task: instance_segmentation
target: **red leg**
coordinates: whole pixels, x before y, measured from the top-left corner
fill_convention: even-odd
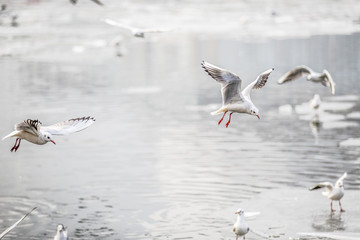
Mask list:
[[[343,210],[342,208],[340,200],[339,201],[340,211],[343,212],[345,212],[344,208]]]
[[[21,140],[20,138],[18,144],[15,148],[15,153],[17,151],[20,146]]]
[[[331,212],[335,212],[337,210],[334,210],[332,206],[333,200],[331,202]]]
[[[16,138],[15,144],[14,145],[11,149],[10,152],[11,150],[11,152],[15,150],[16,152],[15,148],[16,150],[16,148],[19,138]]]
[[[229,119],[227,123],[226,124],[226,129],[229,125],[231,120],[231,116],[233,112],[231,112],[229,116]]]
[[[222,117],[218,123],[219,126],[220,124],[223,120],[225,116],[228,111],[225,111]]]

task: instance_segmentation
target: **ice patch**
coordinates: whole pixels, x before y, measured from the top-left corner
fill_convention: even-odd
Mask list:
[[[342,147],[347,147],[360,146],[360,138],[350,138],[348,139],[343,141],[338,144]]]

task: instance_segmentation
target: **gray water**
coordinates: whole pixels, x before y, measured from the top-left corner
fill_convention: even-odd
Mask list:
[[[0,143],[1,158],[0,181],[0,231],[9,226],[34,206],[38,208],[8,235],[6,239],[53,239],[58,222],[67,225],[72,239],[234,239],[232,228],[235,218],[234,212],[239,208],[257,216],[248,219],[251,230],[278,239],[315,239],[298,233],[334,233],[355,238],[360,235],[360,175],[360,144],[356,141],[350,144],[346,141],[360,138],[360,108],[360,33],[333,35],[316,35],[309,37],[255,39],[250,41],[220,33],[211,34],[180,30],[138,40],[124,35],[121,49],[122,57],[117,56],[119,50],[108,44],[116,35],[118,30],[91,19],[93,13],[97,18],[103,10],[91,2],[83,0],[83,5],[73,6],[68,3],[32,3],[22,11],[24,22],[17,29],[2,25],[0,43],[2,47],[0,61],[1,134],[5,137],[12,129],[14,124],[28,118],[40,120],[45,125],[72,118],[91,115],[97,121],[85,131],[68,136],[56,136],[56,143],[39,146],[23,141],[17,153],[9,152],[15,139],[7,139]],[[217,124],[220,117],[208,114],[221,105],[220,85],[206,74],[200,66],[202,59],[235,72],[243,79],[243,88],[266,69],[275,68],[264,88],[252,92],[252,100],[260,110],[261,121],[254,116],[233,114],[229,128]],[[336,83],[336,95],[332,97],[328,88],[301,80],[280,86],[275,81],[293,66],[306,64],[317,71],[328,70]],[[341,204],[347,212],[330,214],[330,201],[321,195],[320,191],[309,192],[307,188],[320,181],[335,182],[345,171],[349,174],[345,181],[346,192]],[[315,93],[320,94],[323,104],[320,114],[321,125],[311,123],[312,112],[307,103]],[[56,18],[53,12],[41,16],[40,11],[58,5],[65,11]],[[127,17],[140,5],[119,4]],[[257,234],[249,233],[246,239],[262,239]],[[292,112],[280,110],[288,103]],[[79,11],[84,5],[89,12]],[[38,15],[41,22],[34,22]],[[109,8],[104,11],[116,12]]]

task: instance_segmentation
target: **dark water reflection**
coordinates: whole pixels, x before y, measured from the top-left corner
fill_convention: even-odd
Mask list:
[[[306,39],[270,40],[263,42],[247,43],[222,36],[206,38],[191,34],[176,34],[151,41],[133,40],[128,43],[128,54],[118,59],[110,47],[94,48],[79,54],[70,51],[71,44],[62,44],[61,39],[56,39],[46,45],[38,55],[33,53],[0,58],[1,84],[1,134],[6,135],[15,123],[27,118],[39,118],[45,125],[70,118],[91,115],[98,121],[86,131],[67,137],[57,137],[57,145],[37,146],[24,142],[16,154],[8,152],[14,141],[7,140],[1,143],[0,197],[1,226],[7,226],[35,205],[39,209],[17,231],[8,235],[13,239],[48,239],[53,237],[58,222],[67,225],[73,239],[193,239],[232,239],[233,210],[248,205],[265,192],[275,190],[279,193],[273,199],[281,205],[288,188],[302,191],[317,181],[335,181],[346,170],[349,176],[345,181],[346,189],[356,193],[360,189],[359,147],[341,148],[338,142],[359,136],[359,119],[345,120],[353,122],[358,127],[323,128],[319,126],[316,143],[308,121],[300,120],[297,114],[280,115],[277,107],[287,104],[294,106],[309,101],[315,92],[331,104],[342,102],[331,98],[328,88],[300,81],[278,87],[275,80],[292,67],[303,63],[319,71],[325,68],[331,72],[336,83],[336,93],[340,96],[356,95],[355,99],[348,101],[355,105],[349,112],[360,111],[360,92],[359,75],[360,63],[359,34],[343,36],[316,36]],[[262,71],[271,67],[275,70],[266,86],[252,95],[253,101],[260,108],[261,121],[251,116],[234,115],[230,127],[217,126],[218,117],[209,114],[221,101],[220,86],[201,69],[200,63],[203,59],[238,73],[246,86]],[[298,202],[308,217],[316,210],[319,214],[313,222],[302,219],[298,227],[283,230],[291,237],[298,231],[341,231],[360,232],[359,226],[346,223],[346,218],[320,213],[328,208],[328,201],[319,192],[311,193],[304,202]],[[360,213],[358,206],[359,194],[345,202],[349,211]],[[285,211],[272,212],[284,221],[278,224],[287,226],[293,217]],[[264,229],[272,227],[266,214],[264,224],[259,227],[254,219],[250,224]],[[253,212],[270,205],[265,199],[252,207]],[[307,204],[315,196],[320,202],[313,208]]]

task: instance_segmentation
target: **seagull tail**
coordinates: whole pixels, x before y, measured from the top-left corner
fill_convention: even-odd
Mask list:
[[[7,138],[15,136],[18,132],[19,131],[14,131],[2,138],[2,140],[3,140]]]
[[[226,109],[222,108],[219,109],[215,111],[211,112],[211,115],[217,115],[227,111]]]

